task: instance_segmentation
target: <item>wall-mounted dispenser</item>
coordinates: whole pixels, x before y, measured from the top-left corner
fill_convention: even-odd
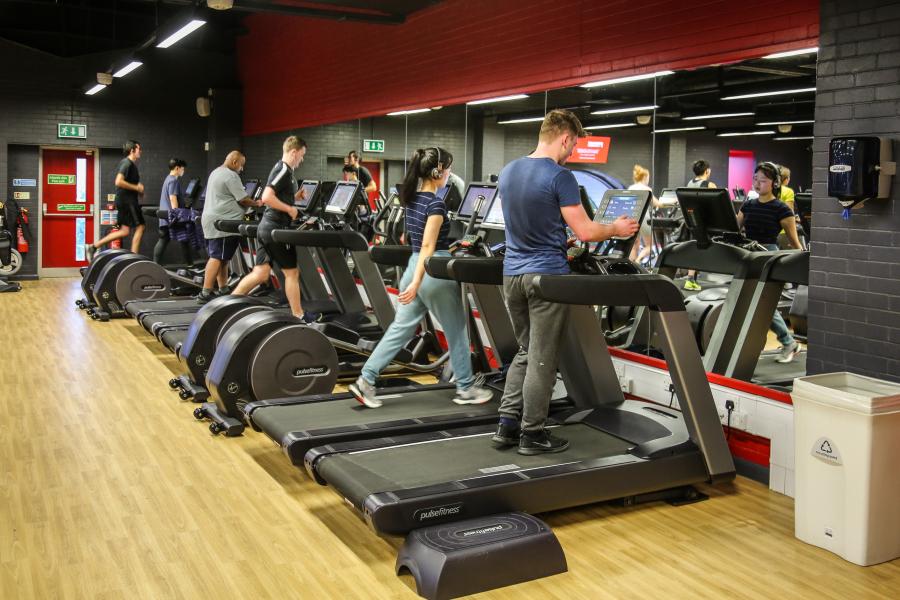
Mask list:
[[[844,217],[849,218],[849,209],[859,206],[869,199],[876,198],[884,199],[890,197],[891,179],[896,171],[896,164],[892,159],[892,141],[887,138],[864,136],[862,137],[842,137],[832,138],[829,147],[828,195],[837,198],[844,208]]]

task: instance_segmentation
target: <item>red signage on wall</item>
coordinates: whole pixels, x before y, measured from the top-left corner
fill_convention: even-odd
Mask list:
[[[607,160],[611,138],[600,136],[586,136],[588,137],[579,138],[576,146],[568,162],[577,163],[582,163],[605,164]]]

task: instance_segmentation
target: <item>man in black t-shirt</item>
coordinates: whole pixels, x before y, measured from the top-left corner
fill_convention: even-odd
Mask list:
[[[269,175],[261,200],[266,207],[257,231],[257,237],[262,246],[257,254],[256,265],[251,273],[244,277],[235,289],[233,295],[244,295],[269,279],[271,272],[270,262],[275,264],[283,271],[285,282],[285,292],[293,314],[308,322],[314,322],[321,318],[321,314],[305,313],[302,308],[296,250],[294,246],[273,242],[272,235],[273,230],[289,228],[292,220],[296,220],[299,214],[294,202],[305,199],[305,193],[302,189],[298,191],[298,185],[293,172],[303,161],[307,148],[306,142],[297,136],[290,136],[283,142],[283,154],[281,160],[276,163]]]
[[[349,172],[346,167],[352,167],[352,172],[355,172],[357,181],[360,181],[364,189],[367,194],[377,191],[377,186],[374,181],[370,171],[365,167],[360,164],[359,154],[354,150],[349,152],[345,159],[345,172]]]
[[[144,189],[136,163],[141,158],[142,150],[140,143],[134,140],[128,140],[123,146],[124,157],[117,166],[115,180],[115,204],[118,216],[118,229],[92,244],[85,244],[85,250],[88,263],[92,260],[96,250],[114,240],[126,237],[134,230],[131,246],[131,252],[138,253],[142,236],[145,228],[145,224],[139,203],[139,196],[143,195]]]

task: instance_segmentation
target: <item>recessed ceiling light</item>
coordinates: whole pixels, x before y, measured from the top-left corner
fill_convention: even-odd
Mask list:
[[[689,131],[704,130],[707,128],[703,126],[692,126],[694,127],[671,128],[661,129],[657,129],[653,132],[658,133],[669,133],[674,132]]]
[[[422,113],[431,111],[431,108],[421,108],[419,109],[414,109],[398,111],[391,112],[387,113],[387,116],[394,116],[414,114]]]
[[[757,123],[757,125],[762,126],[787,125],[804,124],[812,124],[816,121],[812,120],[795,120],[793,121],[781,121],[765,122]]]
[[[514,94],[505,96],[476,100],[468,102],[467,101],[467,105],[476,105],[499,102],[502,102],[528,98],[528,95],[522,94]]]
[[[158,48],[168,48],[176,43],[194,31],[203,26],[206,22],[202,20],[194,19],[169,36],[157,45]]]
[[[617,114],[646,111],[651,111],[660,107],[657,105],[647,105],[643,106],[638,106],[621,108],[607,109],[593,111],[589,114],[596,115]]]
[[[132,61],[127,65],[126,65],[114,73],[112,76],[118,78],[123,77],[141,66],[143,63],[139,61]]]
[[[633,122],[627,123],[610,124],[587,126],[583,128],[586,130],[610,129],[617,128],[633,127],[637,124]]]
[[[818,47],[813,47],[811,48],[807,48],[787,51],[770,54],[762,57],[762,58],[767,59],[776,59],[781,58],[801,55],[814,53],[818,53]]]
[[[700,120],[726,118],[752,116],[756,113],[752,112],[736,112],[734,113],[726,113],[712,114],[700,115],[684,117],[681,119],[686,121],[693,120]]]
[[[716,135],[719,137],[732,137],[752,135],[774,135],[776,131],[768,130],[761,130],[757,131],[737,132],[723,132]]]
[[[782,141],[805,140],[813,140],[815,136],[788,136],[784,137],[774,137],[773,140],[778,141]]]
[[[106,88],[108,86],[101,84],[97,84],[85,92],[86,95],[93,95]]]
[[[499,120],[496,122],[499,124],[511,124],[524,123],[544,121],[544,117],[542,116],[540,117],[514,118],[513,119]]]
[[[673,74],[675,71],[667,70],[650,73],[628,76],[617,78],[592,82],[580,85],[583,88],[589,88],[612,85],[654,78],[658,76],[663,76]]]
[[[810,87],[808,88],[797,88],[793,89],[772,91],[738,95],[725,97],[722,97],[721,100],[734,100],[752,98],[771,96],[816,92],[816,87]]]

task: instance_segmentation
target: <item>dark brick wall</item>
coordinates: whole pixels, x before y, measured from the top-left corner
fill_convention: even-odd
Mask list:
[[[861,0],[851,3],[834,0],[821,1],[821,27],[817,85],[816,116],[813,164],[813,213],[809,316],[809,347],[808,370],[810,374],[844,370],[900,382],[900,188],[895,178],[890,199],[868,201],[864,207],[855,209],[849,222],[842,220],[840,204],[827,196],[827,150],[830,137],[846,135],[878,135],[892,139],[896,159],[900,128],[900,0]]]
[[[126,139],[133,138],[142,141],[144,154],[139,166],[145,189],[145,204],[157,204],[169,158],[178,155],[189,162],[186,177],[200,177],[205,181],[208,171],[207,153],[204,144],[209,140],[227,146],[240,142],[241,108],[239,95],[224,93],[216,120],[198,117],[195,110],[195,98],[206,94],[209,88],[235,88],[234,57],[188,49],[156,54],[144,66],[92,97],[83,95],[83,86],[92,80],[97,70],[104,70],[112,59],[110,55],[93,55],[76,59],[61,59],[0,41],[3,68],[0,72],[0,191],[4,199],[13,195],[12,178],[38,178],[38,146],[45,145],[118,149]],[[31,211],[34,243],[25,264],[23,276],[37,273],[38,221],[39,204],[37,189],[31,187],[32,200],[21,203]],[[87,140],[65,141],[56,139],[56,125],[60,122],[87,123]],[[113,191],[109,152],[101,151],[100,200]],[[141,251],[150,256],[157,236],[154,222],[150,222]]]

